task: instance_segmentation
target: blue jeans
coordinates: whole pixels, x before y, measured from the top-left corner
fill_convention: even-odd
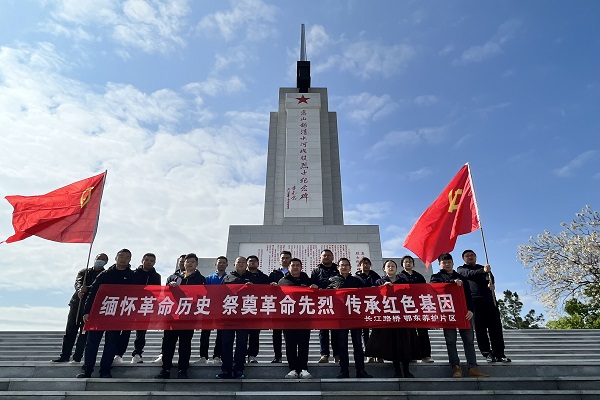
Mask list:
[[[476,354],[474,346],[474,334],[472,326],[471,324],[469,329],[460,329],[458,330],[462,339],[465,356],[467,360],[467,365],[469,369],[477,366],[476,358]],[[444,336],[446,344],[449,361],[452,366],[456,365],[460,365],[460,362],[457,350],[457,329],[444,329]]]

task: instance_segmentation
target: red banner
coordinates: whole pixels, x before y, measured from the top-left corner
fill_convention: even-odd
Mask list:
[[[464,319],[467,312],[463,288],[452,284],[426,284],[410,285],[406,284],[355,289],[329,289],[323,290],[292,286],[250,285],[194,285],[174,287],[162,286],[115,285],[101,285],[98,292],[85,328],[91,330],[168,330],[205,329],[333,329],[406,327],[429,328],[469,328],[468,322]]]

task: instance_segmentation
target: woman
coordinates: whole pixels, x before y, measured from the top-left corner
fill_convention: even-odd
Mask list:
[[[414,258],[406,254],[401,260],[401,266],[403,267],[403,271],[401,271],[401,275],[406,279],[408,284],[426,284],[427,282],[423,275],[415,271],[414,268],[415,263]],[[417,328],[416,330],[420,346],[420,350],[423,363],[431,363],[435,361],[431,357],[431,346],[427,328]]]
[[[409,370],[410,361],[416,359],[420,359],[419,344],[415,329],[411,328],[379,328],[373,330],[367,345],[366,354],[367,357],[373,357],[382,358],[393,362],[395,373],[394,377],[414,378],[414,376]],[[376,282],[376,286],[399,284],[404,284],[408,283],[402,276],[397,274],[398,270],[397,264],[392,260],[386,260],[383,269],[385,276]]]

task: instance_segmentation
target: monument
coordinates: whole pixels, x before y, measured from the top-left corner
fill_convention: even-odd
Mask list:
[[[383,263],[378,225],[344,225],[337,122],[337,113],[329,111],[327,88],[311,88],[310,63],[306,56],[305,30],[302,24],[300,59],[297,63],[297,78],[296,87],[279,89],[279,111],[270,113],[264,216],[263,225],[230,225],[226,257],[231,261],[240,255],[247,256],[255,253],[259,258],[261,269],[267,273],[279,267],[278,259],[281,250],[289,250],[293,256],[302,259],[305,271],[309,271],[318,265],[321,251],[326,248],[331,249],[336,259],[347,256],[354,268],[363,256],[370,257],[375,268]]]

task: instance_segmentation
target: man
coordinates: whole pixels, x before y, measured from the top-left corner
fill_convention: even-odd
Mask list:
[[[414,270],[415,262],[414,258],[408,255],[406,255],[402,258],[400,263],[403,269],[400,273],[409,284],[427,284],[426,280],[424,276],[418,272]],[[434,362],[431,356],[431,347],[430,340],[427,328],[417,328],[416,330],[419,342],[420,352],[422,358],[422,362],[426,363],[430,363]]]
[[[321,289],[326,289],[329,285],[330,278],[339,274],[337,269],[337,265],[333,262],[334,257],[332,251],[328,249],[324,249],[321,253],[320,258],[320,264],[312,271],[311,278],[312,282],[317,285]],[[318,362],[321,363],[328,363],[330,354],[329,349],[329,330],[319,330],[320,354],[321,356]],[[332,334],[331,337],[331,344],[334,358],[336,363],[339,362],[337,336]]]
[[[134,280],[136,285],[161,285],[161,277],[154,268],[156,261],[156,256],[152,253],[146,253],[143,257],[140,265],[134,272]],[[146,340],[146,330],[136,330],[136,338],[134,342],[134,350],[132,353],[132,358],[131,363],[143,363],[142,355]],[[123,356],[125,353],[130,337],[130,331],[124,331],[121,336],[121,340],[119,352],[113,361],[113,364],[119,364],[123,363]]]
[[[305,379],[309,379],[313,376],[307,371],[309,349],[310,333],[310,329],[286,329],[284,331],[286,346],[286,356],[290,370],[284,378],[293,379],[298,378]],[[302,272],[302,261],[296,258],[291,258],[289,266],[289,270],[285,275],[278,283],[279,286],[306,286],[314,289],[318,288],[311,280],[306,273]]]
[[[488,264],[484,266],[476,263],[477,259],[475,252],[472,250],[466,250],[461,254],[465,264],[457,268],[457,272],[466,278],[469,284],[471,291],[475,308],[474,319],[475,331],[479,350],[489,363],[499,361],[507,363],[512,361],[504,354],[505,346],[500,315],[494,296],[494,277],[491,271],[491,266]]]
[[[271,284],[270,278],[259,269],[259,258],[255,255],[251,255],[247,257],[247,268],[250,279],[250,283],[254,284],[269,285]],[[256,329],[248,330],[248,344],[247,355],[248,363],[256,363],[258,362],[256,358],[259,351],[259,344],[260,330]]]
[[[281,266],[279,269],[273,270],[269,276],[272,284],[276,284],[287,274],[290,263],[292,256],[291,252],[284,250],[280,252],[279,262]],[[274,357],[271,363],[282,363],[282,336],[283,330],[277,329],[273,329],[272,334],[272,341],[274,353]]]
[[[331,277],[328,288],[332,289],[349,288],[357,288],[364,287],[363,281],[357,277],[351,275],[351,266],[350,261],[346,258],[340,258],[337,264],[339,275]],[[361,328],[350,329],[351,338],[353,347],[353,353],[357,378],[373,378],[365,371],[364,354],[361,339]],[[331,332],[338,335],[339,362],[340,364],[340,373],[336,378],[349,378],[348,329],[340,329]]]
[[[470,289],[464,277],[453,270],[453,261],[452,256],[448,253],[444,253],[437,258],[441,268],[441,271],[431,276],[430,283],[453,283],[460,287],[463,287],[468,310],[464,318],[470,321],[473,316],[473,304]],[[469,329],[458,329],[463,343],[464,352],[467,360],[469,377],[489,377],[477,368],[476,355],[474,347],[474,337],[472,324],[469,323]],[[458,378],[462,377],[462,371],[456,345],[457,337],[456,329],[443,328],[449,361],[453,370],[453,378]]]
[[[190,330],[165,330],[163,338],[162,361],[163,362],[161,372],[155,377],[158,379],[170,379],[170,372],[177,342],[179,340],[178,356],[178,379],[188,379],[187,371],[189,367],[189,362],[191,354],[191,346],[194,330]],[[184,263],[185,273],[176,273],[167,278],[166,285],[172,287],[177,287],[185,285],[203,285],[207,282],[197,269],[198,265],[198,257],[193,252],[185,256]]]
[[[63,339],[61,353],[57,359],[50,360],[54,363],[68,362],[70,358],[76,339],[75,351],[72,362],[77,363],[81,362],[87,337],[87,331],[81,331],[79,326],[83,326],[83,310],[89,287],[100,273],[104,271],[104,266],[108,261],[108,256],[104,253],[100,253],[95,258],[93,267],[81,269],[77,274],[74,286],[75,291],[69,303],[69,310],[65,332]]]
[[[83,321],[86,322],[88,318],[99,287],[104,284],[113,284],[126,285],[135,283],[133,273],[130,267],[131,253],[128,249],[122,249],[117,254],[115,258],[115,264],[105,271],[99,274],[89,289],[89,294],[84,307]],[[121,331],[106,331],[104,346],[100,366],[100,378],[111,378],[110,370],[114,357],[118,350],[120,339]],[[93,371],[97,356],[99,345],[105,331],[89,331],[86,343],[84,364],[82,367],[82,372],[75,377],[79,378],[90,378]]]
[[[224,256],[219,256],[215,262],[216,272],[206,277],[206,285],[212,285],[221,284],[226,275],[226,270],[228,266],[228,259]],[[200,358],[199,363],[208,363],[209,344],[211,331],[210,329],[204,329],[201,331],[200,344]],[[221,331],[217,330],[214,349],[213,350],[213,355],[212,359],[213,363],[220,364],[221,362]]]
[[[356,276],[360,278],[363,282],[363,287],[371,287],[376,286],[375,283],[381,278],[379,274],[371,269],[372,263],[370,259],[366,257],[362,257],[359,261],[357,268]],[[369,339],[370,333],[370,329],[365,327],[362,331],[362,336],[365,349]],[[367,362],[372,363],[377,362],[382,363],[385,361],[382,359],[377,359],[373,357],[369,357]]]
[[[222,359],[221,372],[215,376],[219,379],[241,379],[245,378],[244,371],[248,337],[248,331],[244,329],[236,330],[222,330],[221,342],[222,346]],[[235,270],[223,278],[223,284],[246,284],[251,281],[247,269],[247,259],[241,256],[236,258],[234,264]],[[235,340],[235,355],[233,349],[234,345]]]

